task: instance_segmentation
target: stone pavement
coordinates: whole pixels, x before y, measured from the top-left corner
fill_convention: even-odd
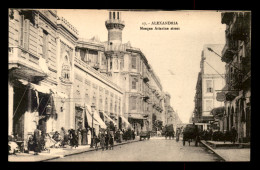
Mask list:
[[[226,161],[245,162],[251,161],[250,160],[250,148],[236,148],[220,147],[212,148],[206,141],[202,140],[201,143],[213,152]],[[226,142],[227,145],[230,145],[230,143]]]
[[[69,148],[50,148],[50,153],[44,152],[39,153],[39,155],[34,155],[33,156],[34,152],[26,153],[18,153],[15,155],[8,155],[8,161],[11,162],[38,162],[50,160],[55,159],[62,157],[66,157],[66,156],[78,154],[86,152],[94,151],[95,150],[94,148],[90,148],[90,145],[81,146],[83,145],[80,146],[76,148],[67,147]],[[117,143],[115,142],[114,146],[122,145],[125,144],[139,141],[141,139],[137,136],[135,140],[125,141],[121,142],[123,143]]]

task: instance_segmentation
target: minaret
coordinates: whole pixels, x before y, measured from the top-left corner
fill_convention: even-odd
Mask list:
[[[108,31],[108,44],[110,45],[117,44],[121,44],[122,42],[122,31],[125,26],[124,20],[123,22],[121,19],[121,12],[117,11],[109,11],[109,18],[105,23],[106,27]]]

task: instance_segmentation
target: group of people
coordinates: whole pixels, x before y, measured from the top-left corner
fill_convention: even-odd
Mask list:
[[[233,143],[235,143],[238,135],[237,132],[237,131],[234,126],[233,126],[230,131],[228,131],[222,132],[218,130],[218,131],[213,132],[212,129],[208,130],[205,130],[200,133],[201,138],[207,141],[207,140],[220,141],[225,141],[223,142],[229,141]]]
[[[65,147],[65,145],[68,145],[72,147],[78,147],[78,137],[75,130],[73,129],[69,129],[66,133],[66,130],[62,127],[60,132],[56,131],[52,136],[48,133],[45,133],[40,130],[38,125],[37,127],[34,131],[33,135],[30,136],[28,142],[28,152],[30,151],[34,151],[34,154],[37,155],[41,152],[46,150],[49,151],[48,147],[49,148],[54,148]]]
[[[93,140],[84,143],[83,141],[85,141],[84,136],[81,134],[84,133],[82,129],[75,130],[70,128],[67,132],[62,126],[60,132],[57,131],[52,134],[48,133],[44,133],[44,132],[40,130],[39,125],[37,125],[37,127],[34,131],[32,135],[29,136],[27,144],[27,148],[24,148],[24,151],[27,151],[29,154],[29,151],[34,151],[34,155],[39,155],[37,154],[43,151],[49,151],[49,148],[58,148],[68,146],[66,145],[71,146],[71,148],[75,147],[75,148],[82,144],[86,144],[92,142],[91,145],[95,147],[97,151],[99,146],[100,146],[102,150],[108,150],[108,149],[112,150],[114,146],[114,142],[121,143],[124,139],[125,141],[130,140],[134,140],[136,135],[134,131],[130,129],[130,128],[126,130],[125,129],[119,130],[121,129],[114,130],[116,129],[101,129],[97,136],[94,129],[93,130]],[[9,146],[9,150],[13,150]],[[7,145],[10,146],[10,144]]]
[[[110,131],[110,129],[108,129],[104,131],[100,131],[98,136],[94,133],[93,141],[94,143],[95,148],[97,151],[99,146],[100,146],[103,152],[106,148],[106,150],[113,150],[115,140],[117,143],[121,143],[124,139],[125,141],[130,140],[134,140],[136,135],[134,131],[130,129],[125,130],[123,129],[124,130],[117,129],[119,130]]]

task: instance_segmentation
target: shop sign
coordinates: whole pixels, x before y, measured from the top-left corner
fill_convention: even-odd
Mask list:
[[[225,101],[225,93],[223,92],[219,92],[215,95],[217,95],[216,98],[217,101],[221,102]]]

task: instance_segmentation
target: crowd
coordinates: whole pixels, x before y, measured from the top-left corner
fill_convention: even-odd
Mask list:
[[[17,146],[17,138],[10,136],[8,138],[8,150],[10,155],[17,152],[25,152],[29,153],[29,151],[33,151],[36,156],[39,152],[45,151],[49,152],[49,148],[63,148],[69,146],[72,148],[77,147],[80,145],[84,145],[92,143],[91,145],[95,147],[97,151],[100,146],[102,150],[106,149],[113,149],[114,142],[120,143],[123,141],[134,140],[136,135],[134,131],[129,128],[128,130],[122,129],[123,130],[117,129],[118,130],[108,128],[106,129],[100,129],[98,136],[93,128],[93,142],[91,139],[87,139],[92,129],[76,129],[78,130],[70,129],[67,132],[62,126],[60,132],[57,131],[52,134],[43,132],[39,130],[39,126],[37,126],[32,135],[30,135],[26,146]]]
[[[222,132],[218,130],[218,131],[213,132],[211,129],[206,131],[207,130],[202,131],[200,134],[201,139],[205,140],[205,141],[209,140],[218,141],[224,141],[224,143],[227,141],[229,141],[233,143],[235,143],[237,138],[237,132],[235,128],[236,127],[231,127],[233,128],[229,131]]]

